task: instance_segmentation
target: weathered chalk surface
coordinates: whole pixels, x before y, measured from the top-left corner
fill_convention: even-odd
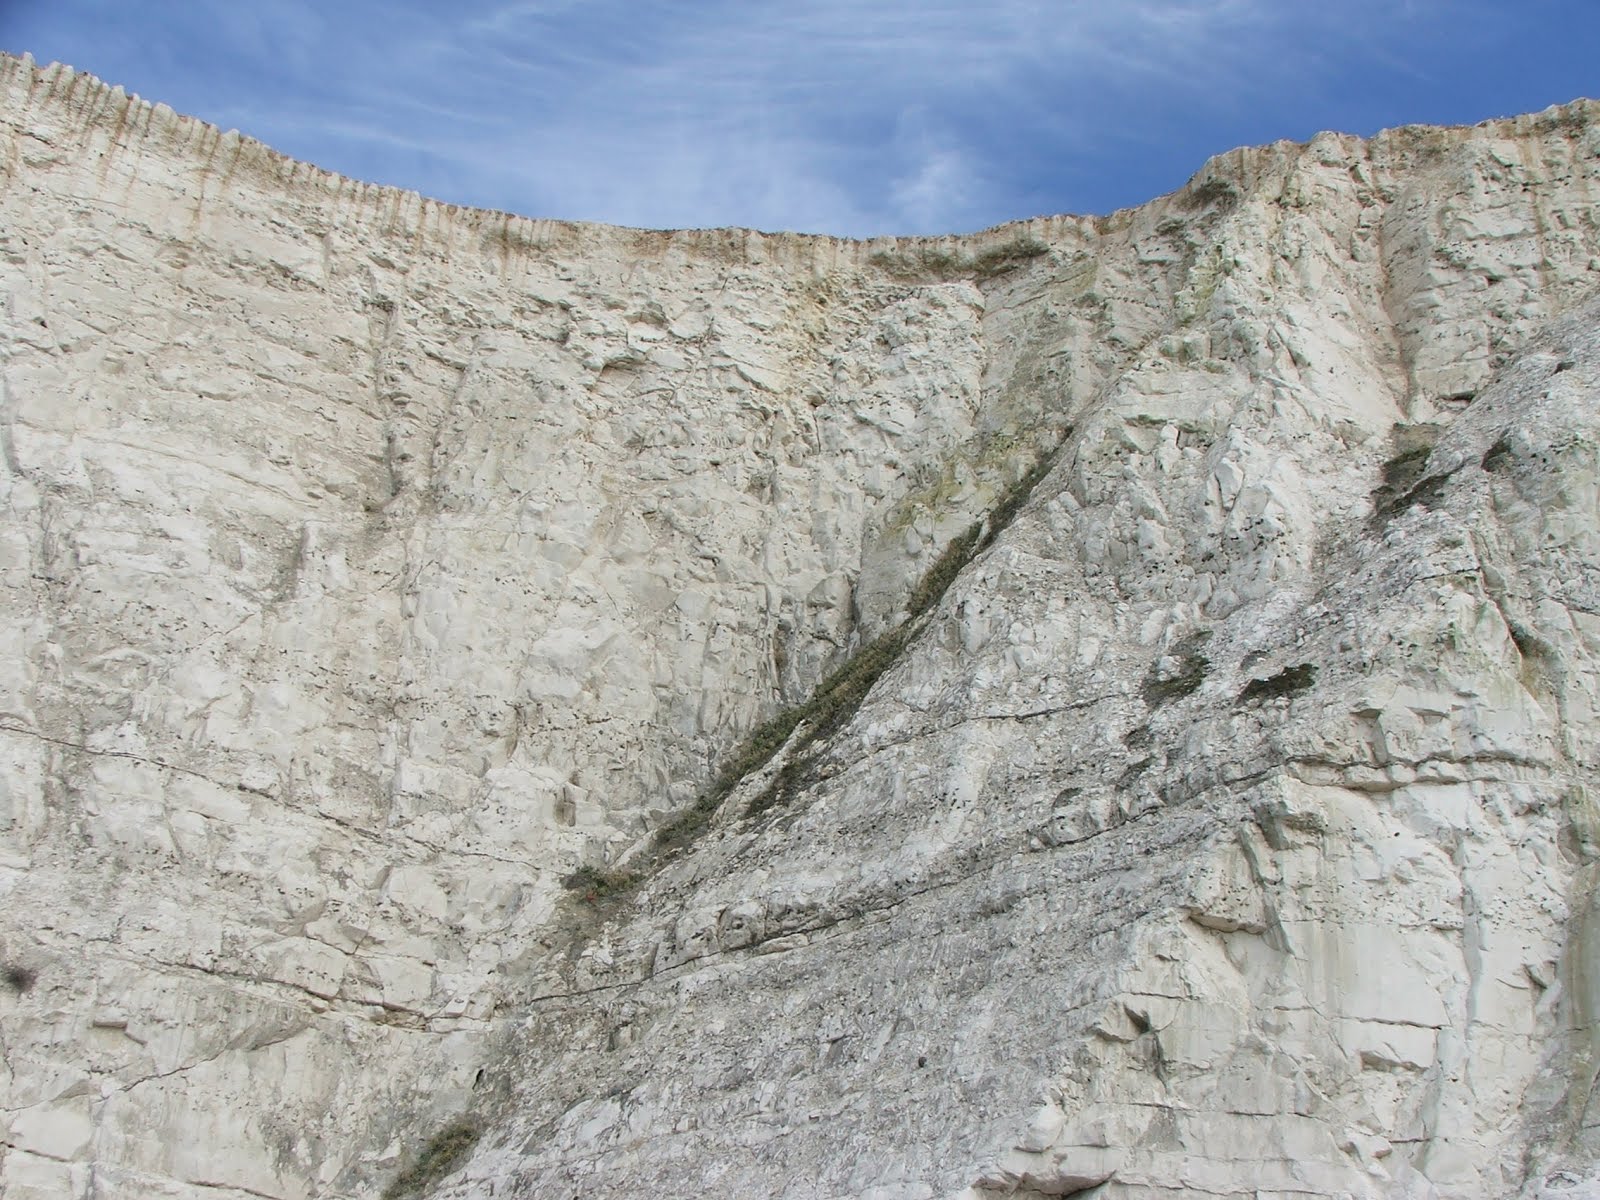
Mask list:
[[[404,1174],[441,1197],[701,1196],[908,1200],[961,1196],[1600,1197],[1599,1031],[1600,330],[1600,106],[1587,102],[1470,129],[1409,129],[1223,154],[1177,194],[1103,219],[1041,218],[962,238],[855,241],[737,231],[645,232],[476,213],[335,177],[58,67],[0,61],[0,546],[0,1192],[8,1197],[375,1198]],[[651,833],[692,804],[746,735],[890,628],[941,551],[1037,461],[1051,467],[1019,514],[961,573],[854,715],[829,737],[756,771],[675,857],[652,852]],[[632,890],[592,898],[561,886],[576,867],[648,866]],[[413,1170],[452,1128],[470,1148]]]

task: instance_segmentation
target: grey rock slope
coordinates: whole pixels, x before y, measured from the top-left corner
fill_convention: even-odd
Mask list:
[[[61,69],[0,62],[0,265],[4,462],[0,624],[0,1189],[9,1197],[595,1196],[980,1197],[988,1195],[1473,1197],[1594,1195],[1600,1151],[1595,797],[1600,651],[1600,339],[1600,108],[1588,102],[1471,129],[1407,129],[1222,155],[1177,194],[1103,219],[1042,218],[963,238],[863,242],[734,231],[658,233],[520,220],[348,182]],[[787,746],[724,792],[707,789],[750,733],[865,652],[882,671],[862,701],[798,724]],[[975,520],[986,533],[946,591],[923,588]],[[1010,520],[989,515],[1035,465],[1043,475]]]

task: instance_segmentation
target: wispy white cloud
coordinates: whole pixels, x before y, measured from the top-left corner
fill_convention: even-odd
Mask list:
[[[1164,74],[1168,91],[1199,88],[1204,75],[1239,65],[1251,35],[1273,25],[1276,6],[1265,0],[1144,0],[1118,5],[1002,0],[983,6],[949,0],[814,1],[780,6],[718,0],[695,4],[544,1],[499,4],[437,34],[425,72],[457,79],[439,91],[441,109],[465,107],[452,93],[491,90],[504,119],[439,143],[460,167],[514,182],[532,209],[637,224],[738,223],[846,231],[928,231],[987,223],[1002,201],[997,139],[1016,137],[1011,120],[1044,104],[1055,111],[1054,143],[1088,138],[1104,115],[1090,110],[1063,126],[1058,105],[1093,86],[1126,88]]]
[[[1454,35],[1466,12],[1491,23],[1495,0],[1323,0],[1317,5],[1255,0],[799,0],[773,5],[742,0],[385,0],[256,0],[252,4],[195,6],[180,0],[146,0],[136,11],[82,0],[36,0],[35,26],[70,30],[86,53],[76,64],[116,78],[117,62],[176,85],[159,99],[237,127],[322,165],[468,202],[548,215],[655,226],[736,224],[860,234],[966,229],[1039,210],[1104,208],[1177,183],[1208,154],[1243,139],[1308,133],[1361,109],[1365,81],[1421,78],[1407,48]]]

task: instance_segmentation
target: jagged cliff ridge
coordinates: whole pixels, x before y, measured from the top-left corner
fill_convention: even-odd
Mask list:
[[[1467,130],[1410,129],[1223,155],[1178,194],[1102,220],[1048,218],[958,239],[866,242],[734,232],[654,233],[518,220],[343,181],[61,69],[3,61],[4,572],[0,646],[0,1092],[6,1197],[556,1196],[928,1197],[961,1195],[1576,1196],[1595,1186],[1595,743],[1600,591],[1596,432],[1600,107],[1587,103]],[[838,727],[758,766],[672,852],[654,845],[761,721],[807,700],[822,677],[890,629],[905,643]],[[1048,473],[912,626],[899,625],[944,549],[1038,462]],[[583,865],[637,875],[631,889],[563,889]]]

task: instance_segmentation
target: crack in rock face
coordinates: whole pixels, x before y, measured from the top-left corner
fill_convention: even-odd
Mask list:
[[[335,177],[62,68],[0,58],[0,506],[0,1193],[15,1199],[731,1196],[864,1200],[1054,1196],[1577,1200],[1600,1197],[1600,809],[1600,107],[1588,102],[1468,129],[1407,129],[1223,154],[1178,193],[1105,218],[1039,218],[964,238],[849,240],[736,231],[647,232],[478,213]]]

